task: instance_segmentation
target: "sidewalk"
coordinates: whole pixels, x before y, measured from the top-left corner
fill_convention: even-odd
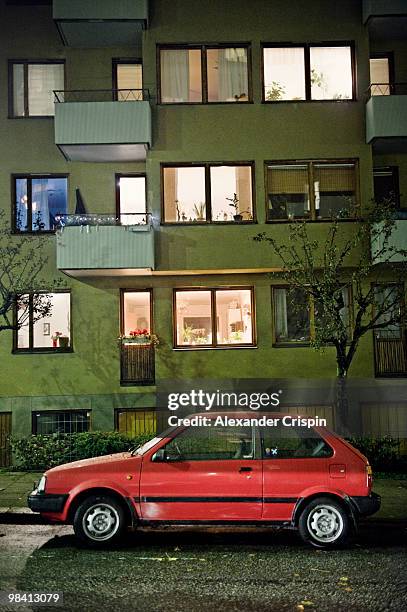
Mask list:
[[[40,522],[40,518],[38,514],[32,513],[27,506],[27,495],[34,489],[34,483],[38,481],[43,473],[25,472],[0,472],[0,518],[3,523],[6,518],[14,516],[17,521],[19,515],[22,521],[24,515],[25,521],[32,517],[34,523]],[[380,511],[367,520],[372,521],[407,521],[407,479],[388,478],[375,480],[373,488],[382,498],[382,503]]]

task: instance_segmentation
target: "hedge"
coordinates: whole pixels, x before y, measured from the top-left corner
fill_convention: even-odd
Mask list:
[[[380,438],[356,437],[358,438],[347,438],[348,441],[366,456],[374,471],[387,472],[393,472],[404,471],[407,467],[407,457],[400,454],[400,441],[389,436],[385,436]]]
[[[126,451],[140,445],[154,437],[154,434],[143,434],[133,438],[121,433],[113,431],[111,432],[88,432],[69,434],[35,435],[20,439],[12,438],[11,444],[15,459],[15,467],[24,470],[42,471],[61,464],[76,460],[99,456]]]

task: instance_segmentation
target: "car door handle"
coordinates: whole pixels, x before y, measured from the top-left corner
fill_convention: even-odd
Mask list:
[[[253,468],[251,467],[247,467],[243,466],[241,467],[240,467],[239,471],[240,473],[245,472],[251,472]]]

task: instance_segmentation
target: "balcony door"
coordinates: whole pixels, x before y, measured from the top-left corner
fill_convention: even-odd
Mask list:
[[[130,175],[116,174],[116,213],[122,225],[144,225],[147,223],[146,200],[146,179],[145,175]]]
[[[142,66],[141,60],[135,59],[113,59],[113,87],[115,94],[115,100],[122,101],[126,101],[143,100],[143,95],[142,91],[143,87]]]
[[[387,54],[373,55],[370,59],[370,72],[371,94],[373,96],[391,95],[393,92],[393,71],[392,54]]]
[[[376,287],[376,302],[379,304],[391,304],[386,314],[381,316],[379,323],[390,322],[386,327],[375,330],[375,339],[374,343],[375,355],[375,373],[377,377],[403,377],[407,376],[407,339],[405,326],[400,323],[394,321],[394,314],[405,307],[397,297],[401,292],[400,286],[393,284],[388,285],[381,285]]]

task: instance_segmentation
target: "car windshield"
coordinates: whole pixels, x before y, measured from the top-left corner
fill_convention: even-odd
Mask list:
[[[159,435],[139,446],[133,449],[131,453],[133,455],[141,456],[144,454],[164,438],[170,437],[171,433],[175,431],[178,428],[173,426],[169,428],[163,432]]]

